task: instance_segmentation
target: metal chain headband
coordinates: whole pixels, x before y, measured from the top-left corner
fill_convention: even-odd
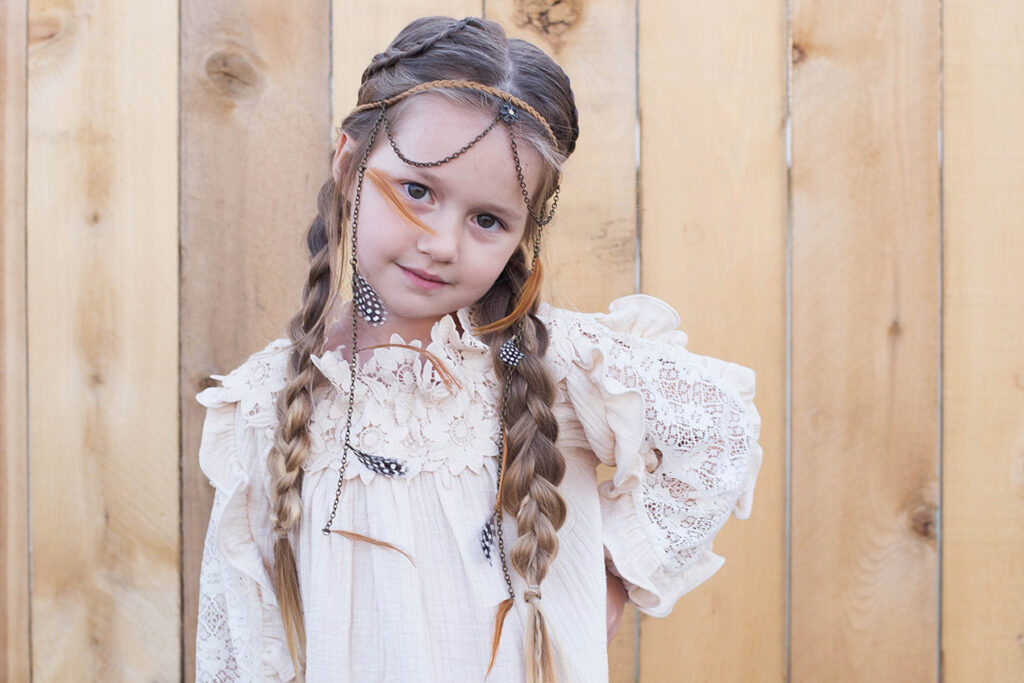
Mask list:
[[[419,84],[389,98],[363,104],[353,109],[351,113],[374,109],[394,104],[411,95],[430,90],[450,88],[477,90],[494,96],[528,113],[536,120],[541,123],[555,148],[559,148],[559,141],[545,118],[533,107],[528,103],[516,96],[499,89],[475,81],[452,79],[442,79]]]

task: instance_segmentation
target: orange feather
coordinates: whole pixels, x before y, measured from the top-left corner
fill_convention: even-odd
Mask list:
[[[450,392],[454,393],[452,390],[453,384],[457,389],[462,389],[462,385],[451,371],[439,357],[423,348],[408,344],[387,343],[370,346],[365,350],[389,347],[402,348],[416,351],[426,358],[431,364]]]
[[[496,616],[495,627],[492,644],[492,649],[490,661],[487,671],[485,675],[485,681],[493,667],[503,628],[503,624],[506,617],[513,604],[513,598],[508,598],[499,604]]]
[[[542,280],[542,263],[538,260],[534,265],[532,270],[522,289],[520,297],[513,311],[508,315],[498,320],[474,329],[474,334],[488,333],[501,330],[510,326],[524,316],[532,307],[540,295],[540,287]]]
[[[435,231],[414,215],[405,202],[397,193],[393,187],[394,179],[379,170],[370,168],[365,173],[385,199],[407,222],[431,235],[436,235]]]
[[[415,567],[415,562],[413,558],[410,554],[394,545],[386,542],[377,540],[367,536],[353,532],[335,529],[330,531],[355,541],[359,541],[369,543],[381,547],[394,550],[406,556]]]

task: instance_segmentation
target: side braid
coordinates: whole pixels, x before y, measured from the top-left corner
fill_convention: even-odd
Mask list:
[[[383,53],[376,54],[371,63],[364,71],[361,78],[361,84],[365,82],[378,72],[392,67],[402,59],[414,57],[424,53],[439,42],[462,30],[468,25],[478,21],[471,17],[466,17],[434,36],[418,44],[406,49],[391,48]]]
[[[523,322],[520,348],[524,358],[512,369],[497,357],[501,344],[515,333],[516,325],[494,332],[486,337],[492,351],[492,363],[502,382],[511,374],[511,382],[506,412],[508,429],[507,438],[509,457],[502,483],[502,508],[516,517],[518,536],[510,548],[509,560],[530,587],[524,595],[529,605],[525,652],[527,681],[553,681],[555,677],[552,641],[539,605],[541,585],[558,551],[558,531],[566,520],[566,503],[557,488],[565,474],[565,459],[557,447],[558,423],[553,412],[556,386],[544,357],[548,344],[548,332],[542,321],[534,315],[538,304],[534,303]],[[479,310],[486,324],[502,317],[515,307],[528,276],[525,254],[520,250],[509,262],[502,275],[482,302]]]
[[[334,279],[332,261],[337,257],[330,245],[336,241],[337,224],[341,219],[341,196],[331,178],[322,187],[318,196],[318,214],[307,232],[307,245],[311,258],[311,266],[303,292],[302,307],[289,323],[289,333],[292,343],[285,386],[278,396],[276,405],[277,419],[273,445],[267,457],[267,467],[271,481],[274,530],[275,534],[273,584],[280,607],[289,649],[297,672],[303,671],[305,643],[304,621],[294,554],[289,534],[299,521],[302,509],[301,500],[302,468],[310,453],[309,421],[313,410],[315,390],[327,382],[310,361],[311,354],[317,352],[324,337],[326,312]]]

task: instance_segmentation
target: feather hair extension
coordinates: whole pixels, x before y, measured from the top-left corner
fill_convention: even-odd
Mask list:
[[[397,193],[391,185],[392,179],[384,173],[376,169],[366,169],[366,175],[385,199],[407,222],[431,235],[436,235],[435,231],[414,215],[407,205]]]
[[[489,676],[494,664],[503,629],[503,625],[508,613],[514,604],[513,598],[508,598],[500,603],[496,614],[495,627],[492,643],[492,650],[489,665],[485,676],[485,680]]]
[[[520,297],[513,311],[508,315],[496,321],[478,327],[473,330],[474,334],[489,333],[505,329],[513,324],[525,315],[533,306],[539,297],[542,278],[542,266],[539,260],[534,264],[529,276],[523,286]]]
[[[414,558],[407,552],[390,543],[378,540],[371,537],[354,532],[336,529],[331,529],[330,531],[354,541],[370,543],[370,544],[397,551],[408,558],[411,563],[415,566]]]
[[[417,352],[429,361],[450,392],[454,394],[453,386],[458,389],[462,389],[462,385],[451,371],[438,356],[422,347],[409,344],[390,343],[368,346],[365,350],[370,350],[379,348],[392,347],[412,350]]]

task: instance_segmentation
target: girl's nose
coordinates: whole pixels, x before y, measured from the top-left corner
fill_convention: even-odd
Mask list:
[[[460,230],[454,219],[446,219],[430,224],[436,234],[432,235],[422,232],[419,237],[417,245],[419,251],[429,255],[433,261],[444,263],[455,263],[458,258]]]

